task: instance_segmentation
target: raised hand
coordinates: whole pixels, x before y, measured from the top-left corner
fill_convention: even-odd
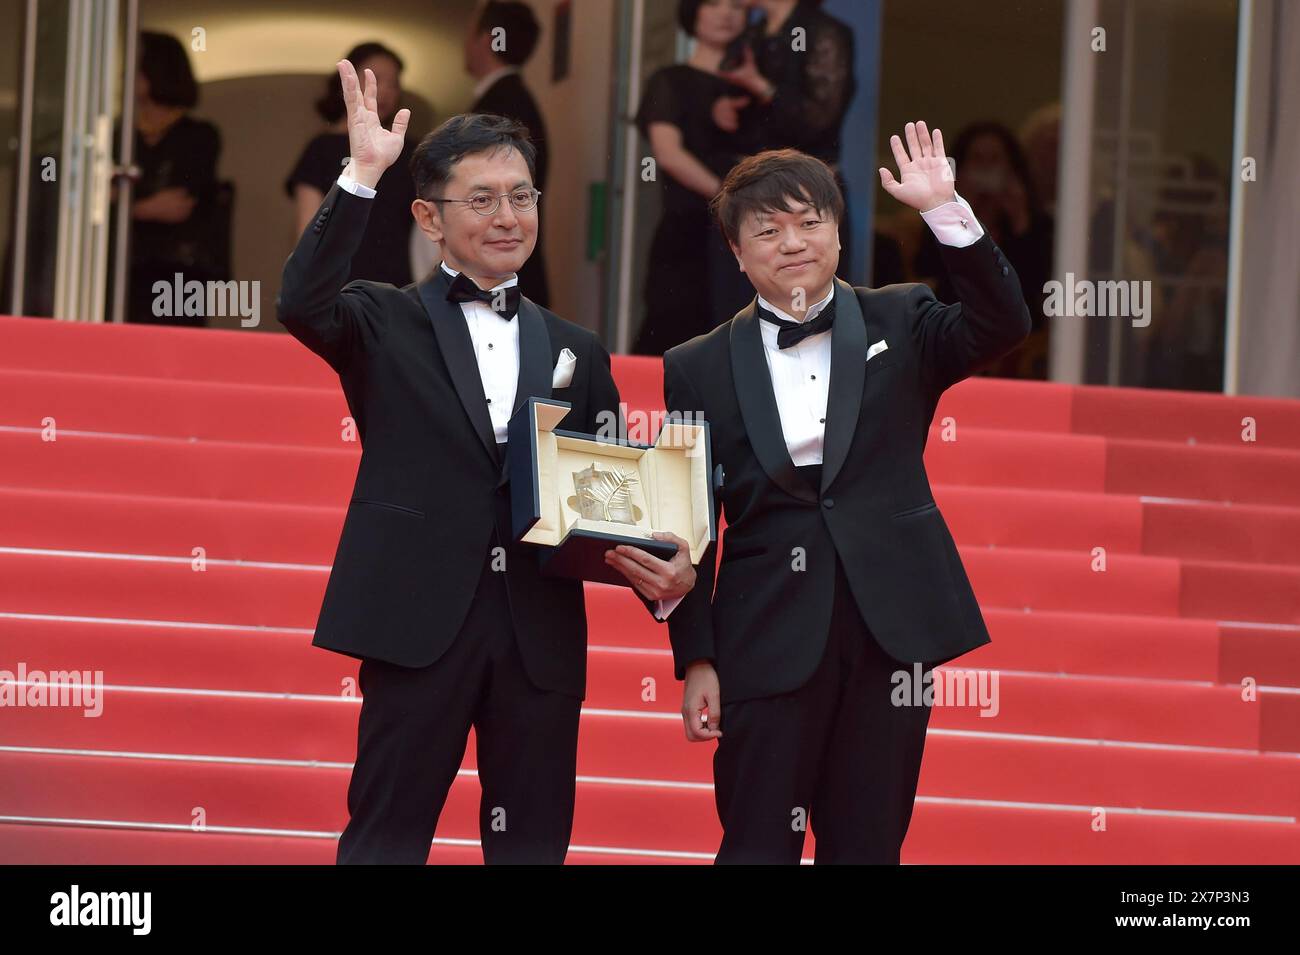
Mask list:
[[[733,97],[723,96],[715,100],[712,110],[712,117],[716,125],[725,132],[736,132],[739,128],[739,113],[750,101],[750,97],[746,96]]]
[[[398,111],[393,120],[391,130],[384,130],[377,111],[377,82],[371,69],[365,69],[365,87],[363,92],[354,67],[347,59],[337,63],[347,112],[347,123],[351,161],[351,175],[363,184],[373,187],[385,170],[397,160],[401,153],[411,111],[405,108]]]
[[[731,70],[718,73],[719,77],[734,85],[747,90],[761,99],[766,99],[766,94],[770,93],[770,85],[766,79],[759,71],[752,49],[746,45],[743,50],[742,64]]]
[[[941,132],[936,128],[931,136],[924,122],[906,123],[907,150],[897,134],[891,137],[890,143],[899,171],[899,181],[884,166],[879,169],[882,186],[892,197],[924,213],[955,198],[955,177],[944,153]]]

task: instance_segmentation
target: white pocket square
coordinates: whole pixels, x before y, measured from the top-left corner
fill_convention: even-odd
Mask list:
[[[877,354],[884,351],[888,348],[887,342],[883,339],[869,346],[866,356],[866,360],[869,360]]]
[[[553,372],[552,383],[552,389],[564,388],[571,384],[576,363],[576,357],[572,351],[566,347],[561,352]]]

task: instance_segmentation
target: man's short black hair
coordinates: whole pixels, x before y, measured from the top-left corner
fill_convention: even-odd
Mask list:
[[[477,25],[477,33],[490,32],[500,27],[504,34],[504,49],[493,51],[496,56],[508,65],[521,67],[530,58],[536,47],[540,34],[540,26],[530,7],[525,3],[512,0],[490,0],[484,7]]]
[[[139,68],[148,81],[150,98],[158,104],[190,109],[198,104],[198,87],[184,46],[174,35],[146,31],[139,34]]]
[[[524,157],[531,178],[535,179],[536,150],[530,139],[527,127],[513,119],[490,113],[471,113],[453,116],[423,138],[413,153],[410,166],[417,196],[427,200],[438,199],[454,165],[466,156],[501,149],[515,149]]]
[[[718,193],[710,204],[728,242],[739,247],[739,227],[747,216],[761,212],[792,211],[791,201],[807,202],[823,216],[829,213],[837,223],[844,215],[844,199],[833,172],[823,161],[794,149],[766,150],[744,159],[728,172]]]

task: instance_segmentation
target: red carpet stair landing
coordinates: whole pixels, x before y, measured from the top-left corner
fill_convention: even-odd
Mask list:
[[[0,861],[60,863],[330,863],[346,816],[345,793],[356,741],[355,661],[309,647],[360,449],[341,439],[347,408],[329,367],[285,335],[0,319],[0,671],[103,671],[101,715],[70,707],[0,706]],[[997,715],[967,705],[934,709],[905,863],[1298,863],[1300,851],[1300,402],[974,379],[953,388],[939,407],[926,458],[937,500],[956,537],[994,640],[949,667],[997,674]],[[710,777],[712,747],[684,742],[665,631],[624,590],[591,585],[589,692],[583,711],[572,863],[710,861],[719,841]],[[429,857],[431,862],[477,862],[477,790],[472,739]],[[630,408],[659,407],[658,362],[616,357],[614,370]],[[654,699],[643,699],[645,677],[655,679]]]

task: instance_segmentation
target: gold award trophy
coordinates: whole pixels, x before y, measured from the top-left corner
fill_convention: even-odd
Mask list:
[[[567,402],[531,397],[511,419],[508,449],[513,529],[517,540],[538,545],[544,574],[630,586],[621,573],[604,563],[604,552],[623,543],[636,546],[666,560],[677,552],[674,543],[653,538],[655,531],[672,532],[688,542],[692,563],[698,563],[709,543],[716,539],[707,423],[666,420],[653,447],[556,429],[570,407]]]
[[[570,507],[576,506],[583,519],[635,525],[641,510],[631,503],[631,493],[638,480],[634,471],[617,468],[602,470],[594,461],[590,467],[574,473],[573,478],[577,495],[568,502]]]

